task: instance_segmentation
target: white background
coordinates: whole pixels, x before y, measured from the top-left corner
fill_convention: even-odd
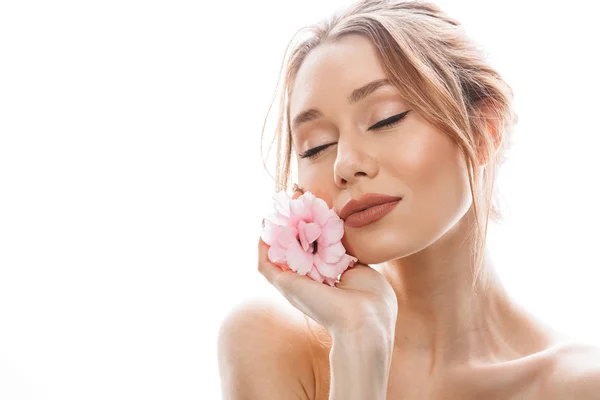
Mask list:
[[[284,298],[256,271],[256,251],[261,219],[270,209],[274,184],[261,162],[261,130],[273,94],[285,46],[298,28],[328,15],[345,1],[68,1],[17,1],[0,2],[0,399],[219,399],[220,391],[216,353],[217,330],[229,309],[250,297]],[[513,151],[499,178],[507,213],[506,223],[490,228],[489,248],[510,293],[541,319],[574,336],[600,344],[598,247],[600,214],[598,210],[600,71],[597,55],[598,23],[590,7],[596,2],[496,1],[437,1],[438,5],[464,23],[468,33],[486,48],[491,61],[515,90],[515,105],[520,118]],[[265,153],[273,130],[265,131]]]

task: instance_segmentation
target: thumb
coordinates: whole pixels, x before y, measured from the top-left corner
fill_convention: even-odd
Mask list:
[[[294,184],[293,186],[293,190],[292,199],[296,199],[305,193],[304,192],[297,184]]]

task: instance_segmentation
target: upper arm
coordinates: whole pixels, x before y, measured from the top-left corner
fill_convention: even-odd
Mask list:
[[[223,400],[257,400],[261,399],[306,400],[310,398],[304,389],[310,384],[304,384],[312,375],[312,370],[307,337],[298,319],[271,300],[256,299],[239,305],[230,311],[221,324],[218,339],[218,358]]]

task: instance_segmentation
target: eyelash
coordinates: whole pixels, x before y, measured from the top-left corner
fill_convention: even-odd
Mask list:
[[[385,119],[373,125],[370,129],[378,130],[384,127],[392,127],[396,125],[402,121],[402,120],[410,110],[404,112]],[[335,143],[330,143],[313,148],[308,150],[300,155],[301,158],[306,158],[313,159],[325,149]]]

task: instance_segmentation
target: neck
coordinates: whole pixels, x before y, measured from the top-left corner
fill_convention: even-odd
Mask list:
[[[429,370],[450,365],[509,360],[538,351],[548,345],[549,336],[540,323],[514,302],[509,297],[497,275],[486,248],[478,277],[474,278],[474,266],[471,256],[472,243],[466,241],[471,215],[467,214],[461,221],[437,241],[423,250],[407,257],[382,264],[380,270],[393,287],[398,300],[398,312],[395,335],[394,353],[401,353],[400,359],[425,361]],[[476,291],[471,289],[476,278]]]

